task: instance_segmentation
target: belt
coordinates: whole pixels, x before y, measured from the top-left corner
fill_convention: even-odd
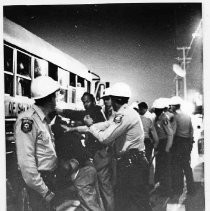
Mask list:
[[[137,155],[135,154],[141,155],[145,155],[145,151],[140,151],[136,148],[132,148],[134,149],[129,149],[129,150],[124,152],[120,154],[115,156],[116,159],[119,160],[123,159],[127,157],[128,157],[128,156],[133,154],[134,156],[134,154]]]
[[[186,140],[191,140],[191,137],[186,137],[176,136],[173,138],[185,140],[188,141]]]
[[[139,150],[135,148],[136,149],[131,149],[120,155],[116,157],[117,163],[120,164],[121,164],[127,167],[132,165],[139,164],[142,159],[145,159],[145,152],[143,151],[139,151]]]

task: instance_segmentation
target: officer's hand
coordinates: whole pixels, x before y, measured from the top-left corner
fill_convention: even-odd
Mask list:
[[[154,143],[154,150],[157,150],[158,144],[159,143]]]
[[[170,148],[168,147],[166,147],[165,150],[166,152],[170,152]]]
[[[45,197],[44,198],[47,203],[50,203],[55,197],[55,193],[51,192],[53,191],[48,191]]]
[[[84,123],[89,127],[94,123],[93,119],[88,115],[87,114],[84,118]]]
[[[55,193],[51,192],[53,191],[48,191],[45,197],[44,198],[45,204],[47,209],[50,210],[51,208],[52,207],[53,207],[55,199]]]
[[[64,129],[64,132],[72,132],[76,129],[75,128],[69,127],[63,124],[59,125],[62,126],[60,127]]]

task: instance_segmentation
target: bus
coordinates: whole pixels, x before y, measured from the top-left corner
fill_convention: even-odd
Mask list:
[[[4,59],[4,95],[5,115],[6,149],[6,166],[7,188],[7,193],[14,192],[10,194],[15,195],[17,181],[16,180],[16,176],[17,163],[15,150],[14,129],[14,125],[18,114],[31,107],[34,102],[31,98],[30,85],[34,78],[41,75],[47,75],[58,81],[61,87],[61,92],[59,96],[59,103],[66,108],[77,109],[82,109],[81,97],[84,92],[91,92],[98,100],[108,84],[109,83],[101,83],[98,75],[90,71],[87,67],[77,60],[68,55],[47,42],[19,25],[4,17],[3,22]]]

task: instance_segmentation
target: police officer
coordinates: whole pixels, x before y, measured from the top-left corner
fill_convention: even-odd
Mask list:
[[[173,111],[176,124],[175,134],[173,142],[172,151],[173,179],[172,181],[174,194],[180,194],[183,192],[184,182],[184,176],[185,174],[187,189],[187,193],[190,195],[194,194],[195,191],[194,184],[192,169],[190,165],[190,156],[192,148],[193,142],[193,129],[191,119],[192,118],[181,110],[181,106],[183,101],[179,96],[175,96],[171,98],[170,105],[172,111]]]
[[[149,202],[149,196],[147,187],[148,163],[144,153],[144,135],[142,123],[139,115],[134,109],[130,108],[127,104],[130,97],[131,93],[130,89],[128,85],[124,83],[117,83],[111,87],[111,92],[110,94],[114,111],[116,111],[115,117],[113,121],[108,121],[104,122],[104,128],[100,128],[95,124],[93,124],[93,119],[85,117],[85,121],[89,128],[89,132],[92,134],[101,142],[108,145],[114,143],[116,154],[117,160],[117,173],[116,196],[116,210],[123,211],[135,211],[139,210],[143,211],[147,211],[151,210]]]
[[[160,184],[159,190],[159,194],[163,196],[171,196],[171,156],[170,151],[172,146],[173,140],[173,131],[172,129],[168,118],[164,112],[164,108],[166,107],[165,102],[161,98],[154,100],[153,106],[156,117],[154,123],[155,128],[159,139],[159,143],[157,149],[158,152],[156,156],[155,178],[155,183],[159,182]]]
[[[145,146],[145,150],[146,158],[150,161],[152,156],[152,152],[153,148],[156,148],[158,144],[159,140],[158,139],[157,133],[153,123],[152,115],[151,114],[148,110],[148,106],[146,102],[141,102],[138,104],[138,108],[139,112],[142,122],[144,130],[144,136],[145,136],[144,140]]]
[[[32,97],[35,101],[35,104],[28,110],[18,116],[15,127],[15,135],[18,164],[28,190],[30,203],[33,211],[37,211],[52,210],[52,203],[55,198],[54,188],[55,180],[55,171],[57,163],[57,158],[54,146],[54,138],[49,125],[48,115],[55,110],[56,104],[56,92],[60,89],[58,83],[48,76],[39,76],[32,81],[31,88],[31,93]]]
[[[173,134],[175,133],[176,125],[175,118],[174,120],[174,115],[170,108],[168,107],[170,107],[170,103],[171,99],[169,98],[161,98],[161,100],[165,102],[165,107],[164,112],[168,118],[170,122],[171,126],[173,130]]]

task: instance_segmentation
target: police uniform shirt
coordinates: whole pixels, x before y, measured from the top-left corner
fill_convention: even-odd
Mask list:
[[[177,110],[174,116],[176,123],[177,126],[175,134],[177,136],[185,138],[192,138],[193,136],[193,128],[191,118],[190,116],[184,113],[179,110]]]
[[[172,128],[173,130],[173,134],[175,134],[176,128],[177,127],[176,122],[174,116],[174,114],[168,111],[165,112],[165,113],[169,120]]]
[[[165,113],[162,113],[160,116],[155,119],[155,128],[159,139],[167,139],[168,136],[172,136],[173,135],[173,131],[170,124],[169,120]]]
[[[134,109],[130,108],[129,108],[127,104],[125,104],[120,108],[118,112],[116,112],[114,120],[104,122],[104,130],[100,130],[100,128],[94,125],[91,126],[89,130],[99,141],[104,143],[107,144],[111,144],[115,141],[116,152],[118,155],[132,148],[136,148],[140,150],[141,151],[145,149],[144,144],[144,135],[143,126],[139,115]]]
[[[40,175],[39,171],[51,171],[55,170],[57,158],[54,145],[54,138],[50,128],[47,122],[45,115],[39,107],[34,105],[30,109],[23,113],[19,116],[16,122],[15,135],[17,152],[18,162],[23,177],[27,185],[38,192],[43,196],[47,193],[48,189]]]
[[[140,116],[142,121],[144,132],[144,134],[145,138],[149,138],[150,136],[149,132],[150,134],[150,132],[153,128],[153,124],[151,119],[146,117],[147,116],[141,115]]]

